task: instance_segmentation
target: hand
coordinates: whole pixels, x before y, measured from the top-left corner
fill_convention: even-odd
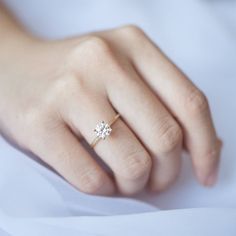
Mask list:
[[[23,40],[10,47],[1,62],[0,77],[0,128],[2,132],[16,142],[21,148],[31,151],[52,167],[68,181],[83,192],[94,194],[111,194],[117,189],[124,194],[133,194],[139,192],[147,185],[154,191],[162,191],[176,179],[180,171],[181,153],[184,148],[189,152],[197,178],[204,185],[213,185],[216,179],[221,143],[217,137],[212,121],[208,103],[204,94],[174,65],[167,58],[151,41],[142,30],[134,26],[128,26],[108,31],[95,33],[76,38],[58,41],[48,42],[36,40]],[[103,162],[112,170],[113,176],[105,172],[80,142],[85,139],[90,144],[96,135],[92,132],[99,121],[111,121],[117,113],[121,113],[121,117],[112,126],[112,134],[104,140],[99,141],[94,149]]]

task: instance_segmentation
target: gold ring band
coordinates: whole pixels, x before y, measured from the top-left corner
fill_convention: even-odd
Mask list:
[[[95,129],[94,130],[95,134],[96,132],[96,137],[94,139],[91,144],[91,147],[94,148],[96,144],[97,144],[99,140],[100,142],[100,139],[104,139],[110,135],[112,130],[111,126],[115,123],[120,116],[120,115],[118,112],[113,119],[108,123],[106,123],[103,121],[102,121],[98,124],[97,125]]]

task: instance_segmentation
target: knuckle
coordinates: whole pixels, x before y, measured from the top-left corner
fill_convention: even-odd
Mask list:
[[[130,25],[126,25],[120,28],[120,31],[131,36],[142,36],[146,34],[144,32],[139,26],[131,24]]]
[[[126,155],[126,160],[122,169],[123,172],[122,175],[125,179],[133,180],[137,180],[147,175],[149,172],[151,168],[151,159],[148,154],[144,151],[133,151]]]
[[[81,70],[85,69],[89,70],[88,65],[94,64],[98,64],[105,56],[105,58],[112,54],[112,50],[106,40],[101,37],[92,35],[93,36],[88,36],[84,39],[83,40],[76,43],[74,45],[70,50],[67,56],[66,61],[66,66],[65,66],[67,71],[75,71],[77,72]],[[83,58],[83,60],[80,59]]]
[[[127,49],[130,50],[132,49],[136,51],[142,49],[149,50],[150,48],[150,42],[149,38],[143,30],[139,27],[135,25],[127,25],[120,28],[119,27],[117,31],[118,37],[119,37],[127,42],[128,42],[129,47],[128,45]]]
[[[77,78],[79,76],[84,77],[84,78],[88,76],[88,72],[96,70],[103,70],[105,65],[111,66],[116,65],[117,60],[116,59],[114,52],[111,46],[104,38],[97,36],[89,36],[81,42],[72,49],[68,57],[66,66],[67,70],[74,72]]]
[[[100,172],[95,169],[91,169],[91,168],[89,169],[84,169],[80,174],[80,182],[79,187],[81,190],[81,191],[92,194],[95,194],[101,189],[105,182],[105,176]]]
[[[190,94],[187,98],[186,106],[190,113],[193,113],[191,114],[195,115],[199,113],[206,112],[208,109],[208,101],[206,97],[200,90],[196,89],[194,89],[188,94]]]
[[[101,37],[97,36],[90,36],[82,42],[82,46],[86,49],[85,50],[93,55],[96,54],[96,55],[105,54],[110,54],[111,50],[106,40]]]
[[[182,131],[180,127],[175,123],[173,122],[169,122],[165,121],[162,125],[159,131],[160,136],[159,139],[159,152],[162,153],[168,153],[174,150],[182,141]]]

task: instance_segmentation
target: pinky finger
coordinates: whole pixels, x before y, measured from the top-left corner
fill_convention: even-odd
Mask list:
[[[74,135],[66,126],[61,126],[63,127],[59,127],[57,131],[49,135],[51,140],[44,139],[43,145],[39,145],[36,151],[36,155],[40,156],[41,158],[61,175],[70,183],[77,188],[83,192],[91,194],[102,195],[109,195],[113,193],[115,189],[113,182],[109,176],[105,172],[96,162],[85,149]]]

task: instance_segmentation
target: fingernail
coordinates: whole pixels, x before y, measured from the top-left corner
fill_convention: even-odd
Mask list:
[[[216,181],[217,183],[218,172],[218,168],[216,168],[210,175],[206,180],[205,185],[210,187],[211,186],[215,185]]]
[[[199,181],[202,185],[207,186],[209,187],[214,185],[216,183],[218,175],[219,164],[217,161],[212,167],[210,172],[204,172],[200,170],[197,170],[196,173],[197,177]]]

